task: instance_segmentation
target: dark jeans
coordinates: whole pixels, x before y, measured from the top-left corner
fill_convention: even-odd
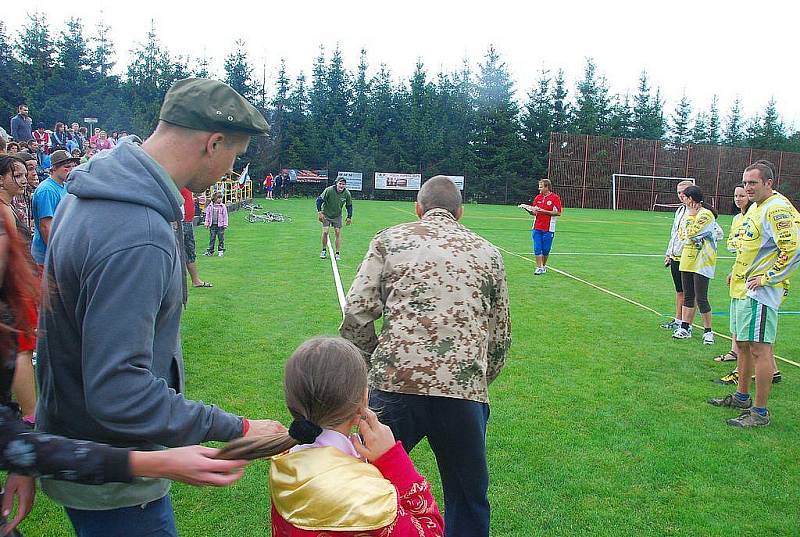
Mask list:
[[[144,506],[137,506],[101,511],[93,511],[65,508],[67,514],[78,537],[178,537],[175,525],[174,516],[169,495],[149,503]]]
[[[209,245],[207,251],[214,254],[215,246],[215,240],[218,236],[219,247],[219,251],[224,251],[224,236],[225,228],[220,228],[217,224],[212,224],[209,229],[210,233]]]
[[[370,395],[370,405],[378,414],[380,420],[391,428],[396,438],[401,441],[409,453],[423,437],[427,437],[436,459],[443,486],[445,510],[445,537],[489,537],[490,507],[487,494],[489,481],[486,453],[486,428],[489,415],[489,404],[452,398],[403,394],[373,390]]]

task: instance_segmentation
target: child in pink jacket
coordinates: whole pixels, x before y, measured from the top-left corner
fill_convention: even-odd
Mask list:
[[[227,208],[223,201],[222,194],[218,192],[212,195],[212,203],[208,204],[205,210],[205,226],[209,229],[210,233],[209,245],[204,255],[213,257],[215,248],[215,242],[218,236],[219,241],[218,252],[219,257],[224,257],[224,234],[225,230],[228,226],[228,217]]]

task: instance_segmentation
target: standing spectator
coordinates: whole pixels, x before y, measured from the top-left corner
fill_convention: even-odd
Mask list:
[[[57,122],[54,127],[51,137],[51,152],[62,150],[67,150],[68,135],[65,129],[65,125],[61,122]]]
[[[346,186],[346,178],[338,177],[335,184],[324,189],[315,201],[318,213],[318,218],[322,225],[321,246],[320,258],[324,260],[327,256],[327,248],[329,228],[333,226],[335,233],[335,260],[340,260],[341,233],[342,221],[342,207],[346,207],[347,212],[346,225],[351,225],[353,210],[352,197]]]
[[[74,158],[64,150],[54,151],[51,157],[51,164],[50,177],[41,183],[34,193],[32,200],[32,213],[34,221],[34,235],[31,250],[33,258],[37,265],[43,266],[45,262],[45,255],[49,244],[52,221],[58,206],[66,193],[65,183],[70,172],[79,163],[79,159]]]
[[[29,144],[29,151],[37,160],[37,173],[39,177],[39,181],[42,181],[46,179],[51,165],[51,160],[50,155],[48,155],[37,141],[33,140]]]
[[[537,267],[533,275],[543,275],[546,271],[546,266],[553,242],[557,217],[561,216],[562,206],[560,197],[552,191],[552,182],[548,179],[541,179],[539,183],[539,193],[532,201],[530,205],[519,205],[535,217],[532,229],[532,238]]]
[[[224,257],[224,236],[225,230],[228,226],[228,217],[227,208],[223,201],[223,195],[219,192],[215,192],[212,197],[212,203],[208,204],[205,210],[205,226],[209,229],[210,235],[208,248],[204,254],[205,256],[214,256],[215,244],[217,237],[219,242],[218,253],[219,257]]]
[[[775,370],[773,348],[777,335],[778,311],[788,293],[790,279],[800,265],[800,220],[794,207],[785,197],[773,190],[774,174],[771,163],[767,161],[757,161],[744,169],[742,184],[748,197],[754,203],[745,216],[737,246],[736,259],[730,276],[730,328],[736,339],[739,349],[737,368],[739,375],[737,390],[732,394],[707,401],[712,405],[737,409],[742,413],[736,418],[726,420],[728,425],[739,427],[767,426],[771,421],[767,405]],[[751,378],[755,369],[755,402],[750,394]]]
[[[33,134],[32,139],[37,142],[39,148],[46,154],[50,154],[51,137],[49,132],[45,130],[45,127],[43,123],[39,123],[36,130]]]
[[[184,201],[183,208],[183,220],[182,225],[184,249],[186,254],[186,264],[187,270],[191,278],[193,287],[198,288],[208,288],[213,287],[211,283],[203,281],[199,277],[196,261],[196,244],[194,232],[194,222],[196,206],[193,194],[189,189],[184,187],[180,191]]]
[[[360,348],[369,365],[370,404],[409,452],[427,435],[441,474],[445,504],[445,530],[447,537],[488,537],[490,509],[487,493],[489,481],[486,453],[486,428],[489,415],[488,386],[500,374],[511,340],[507,284],[502,256],[493,245],[458,222],[464,212],[459,190],[448,177],[438,176],[429,179],[419,191],[416,208],[419,221],[394,226],[375,235],[350,289],[340,334]],[[376,336],[374,323],[382,314],[384,319],[380,339]]]
[[[265,195],[265,199],[273,199],[273,178],[272,174],[268,173],[263,183]]]
[[[36,416],[39,429],[56,435],[67,430],[76,438],[153,449],[277,432],[284,428],[271,421],[251,421],[186,397],[179,325],[187,293],[181,227],[182,186],[201,192],[231,167],[237,154],[246,151],[251,134],[262,134],[269,128],[260,113],[227,85],[217,81],[190,78],[176,82],[166,94],[156,129],[141,146],[131,140],[76,171],[70,181],[70,193],[59,208],[42,283],[59,289],[48,308],[42,308],[37,374],[41,392]],[[41,487],[51,498],[64,506],[78,536],[132,537],[177,535],[167,480],[142,480],[93,490],[44,478]],[[225,109],[230,116],[219,117],[214,111]]]
[[[85,139],[77,122],[73,122],[71,125],[71,129],[69,133],[70,138],[68,144],[70,148],[70,152],[76,148],[83,154],[84,150]]]
[[[27,141],[33,138],[32,127],[32,120],[29,114],[29,110],[27,104],[19,104],[18,110],[18,114],[11,118],[11,135],[14,140],[21,141]]]
[[[282,173],[278,173],[274,179],[274,194],[279,200],[282,196],[282,191],[284,179]]]

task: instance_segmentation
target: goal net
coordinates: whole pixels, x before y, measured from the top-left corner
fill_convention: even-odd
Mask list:
[[[689,181],[694,184],[696,179],[687,177],[673,177],[626,174],[617,173],[612,175],[611,192],[611,208],[615,210],[620,209],[653,211],[658,210],[672,210],[680,205],[676,193],[676,185],[682,181]]]

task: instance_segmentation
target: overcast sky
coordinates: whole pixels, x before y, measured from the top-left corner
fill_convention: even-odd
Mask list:
[[[669,116],[685,89],[695,108],[708,109],[713,94],[718,94],[723,118],[735,97],[741,97],[746,115],[761,111],[773,96],[788,127],[800,129],[800,74],[798,52],[800,41],[800,2],[787,0],[758,2],[705,0],[661,2],[620,0],[543,2],[416,0],[393,2],[292,0],[288,1],[189,2],[98,0],[86,3],[45,0],[3,10],[2,18],[12,35],[27,23],[24,6],[29,5],[47,14],[51,27],[60,28],[69,16],[81,17],[88,31],[103,17],[111,28],[120,67],[127,64],[130,49],[145,38],[152,18],[159,37],[171,52],[195,57],[209,55],[218,75],[222,73],[222,61],[237,39],[244,39],[259,80],[265,64],[268,85],[275,75],[280,58],[285,58],[292,78],[302,69],[308,76],[321,44],[329,51],[339,44],[349,67],[355,70],[362,47],[367,50],[371,73],[385,62],[396,77],[408,77],[421,57],[432,77],[440,70],[455,70],[466,57],[474,65],[481,60],[489,44],[494,44],[512,73],[520,101],[533,85],[541,69],[565,69],[571,95],[587,56],[592,56],[614,92],[635,92],[641,70],[647,68],[653,87],[661,87]]]

